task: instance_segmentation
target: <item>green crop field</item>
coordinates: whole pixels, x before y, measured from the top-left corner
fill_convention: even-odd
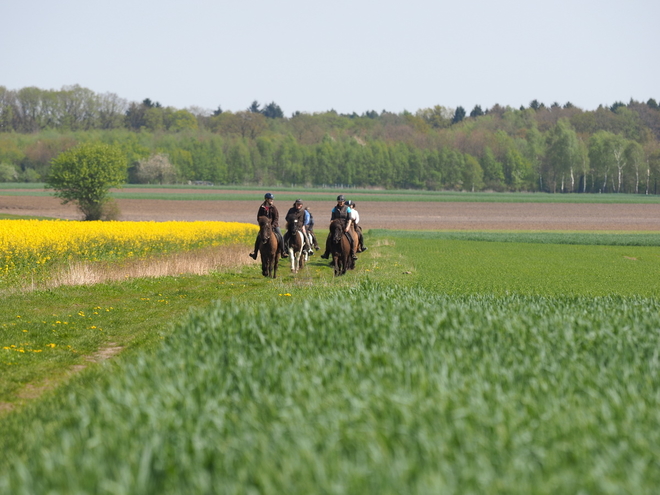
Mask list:
[[[356,202],[371,201],[402,202],[487,202],[516,203],[577,203],[600,204],[660,204],[660,195],[628,194],[568,194],[524,193],[506,192],[508,193],[434,191],[422,190],[394,190],[349,188],[269,187],[267,190],[276,193],[281,201],[293,201],[298,197],[306,195],[311,200],[333,202],[338,193],[349,194]],[[266,190],[258,186],[206,186],[129,184],[110,193],[112,197],[122,199],[181,200],[255,200],[254,190]],[[0,196],[51,196],[53,191],[43,190],[44,183],[0,183]]]
[[[356,270],[336,280],[326,262],[313,258],[305,271],[295,277],[284,271],[275,282],[261,277],[258,266],[204,276],[185,276],[14,294],[0,301],[0,314],[12,315],[0,326],[0,339],[22,335],[17,332],[50,332],[52,319],[100,308],[113,310],[97,316],[109,338],[129,349],[106,364],[92,365],[34,401],[19,402],[20,391],[5,382],[1,402],[23,404],[0,416],[0,493],[225,493],[230,494],[477,493],[481,494],[656,493],[660,482],[660,245],[652,234],[415,233],[375,231],[368,234],[369,251],[362,254]],[[79,325],[67,330],[83,351],[99,344],[98,332],[90,339]],[[15,373],[16,380],[34,380],[40,371],[32,364],[32,379]],[[35,325],[16,326],[17,314]],[[8,365],[6,354],[0,364],[5,371],[21,363]]]

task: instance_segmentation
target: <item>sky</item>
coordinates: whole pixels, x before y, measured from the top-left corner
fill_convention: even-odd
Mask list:
[[[31,86],[56,90],[76,84],[98,93],[112,93],[131,102],[147,99],[179,109],[195,107],[208,110],[244,111],[254,101],[279,104],[287,117],[296,111],[312,113],[333,110],[342,113],[415,111],[439,105],[452,109],[461,106],[468,112],[477,104],[485,110],[496,104],[518,108],[536,100],[547,105],[570,102],[587,111],[619,101],[660,99],[660,28],[660,2],[653,0],[340,0],[320,2],[315,0],[0,0],[0,85],[12,91]]]

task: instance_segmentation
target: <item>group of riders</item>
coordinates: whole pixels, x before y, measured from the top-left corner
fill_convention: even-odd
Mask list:
[[[359,253],[367,250],[363,241],[362,227],[359,225],[360,219],[355,202],[345,199],[343,195],[338,195],[336,205],[331,212],[331,222],[338,219],[342,222],[343,227],[350,244],[352,253]],[[303,234],[305,241],[304,249],[310,256],[314,254],[314,250],[320,250],[314,231],[314,219],[309,209],[304,207],[302,199],[297,199],[287,213],[285,219],[287,225],[295,225]],[[274,194],[266,193],[263,202],[258,209],[257,218],[265,217],[270,220],[272,229],[278,240],[280,254],[282,258],[287,258],[289,236],[294,233],[288,231],[283,237],[279,225],[279,213],[277,208],[274,204]],[[255,242],[254,251],[248,255],[256,260],[261,240],[259,234]],[[330,253],[330,235],[327,237],[325,251],[320,257],[327,260]],[[358,238],[357,250],[354,244],[353,236],[347,234],[352,226]],[[357,259],[356,255],[352,254],[353,259]]]

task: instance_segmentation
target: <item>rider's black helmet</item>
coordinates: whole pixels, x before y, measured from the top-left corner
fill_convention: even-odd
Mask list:
[[[294,203],[294,205],[297,204],[303,204],[303,201],[300,199],[296,199]]]
[[[271,193],[266,193],[264,197],[266,199],[274,199],[274,195]]]
[[[344,201],[344,197],[343,195],[339,195],[338,197],[337,195],[337,199],[338,203],[340,201]]]
[[[354,205],[353,204],[351,200],[347,200],[345,201],[346,205],[350,206]]]

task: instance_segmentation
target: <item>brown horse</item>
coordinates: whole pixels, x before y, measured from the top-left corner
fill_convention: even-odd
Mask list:
[[[286,236],[287,240],[284,245],[288,247],[288,252],[291,263],[291,272],[296,273],[303,268],[308,256],[308,254],[305,248],[304,234],[297,224],[292,222],[287,222],[287,231]]]
[[[348,269],[352,269],[355,267],[350,243],[345,233],[344,224],[341,219],[336,219],[331,222],[330,227],[330,251],[332,255],[335,276],[341,275],[345,274]],[[349,232],[349,235],[353,235],[353,232]]]
[[[263,216],[258,218],[258,221],[260,229],[259,235],[261,242],[259,248],[261,259],[263,276],[268,277],[276,278],[279,256],[279,250],[278,239],[272,229],[271,222],[267,217]]]

